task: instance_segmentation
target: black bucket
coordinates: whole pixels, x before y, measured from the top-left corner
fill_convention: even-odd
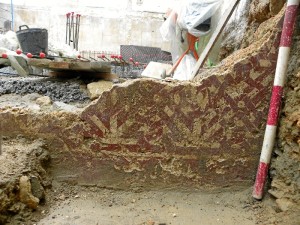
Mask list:
[[[38,55],[42,52],[46,54],[47,56],[48,52],[48,33],[46,29],[34,28],[29,28],[27,25],[23,25],[19,27],[19,31],[16,32],[19,43],[23,53],[30,53],[33,55]],[[22,27],[26,27],[27,28],[22,30]]]

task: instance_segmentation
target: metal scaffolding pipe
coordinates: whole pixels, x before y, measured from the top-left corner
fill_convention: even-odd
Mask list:
[[[11,18],[12,16],[11,22],[12,20],[11,26],[11,30],[14,31],[14,13],[13,0],[11,0]]]

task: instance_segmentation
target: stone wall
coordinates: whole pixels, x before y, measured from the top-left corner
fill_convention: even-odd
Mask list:
[[[277,56],[283,12],[268,22],[270,26],[264,27],[264,33],[259,40],[247,48],[234,54],[223,61],[221,66],[208,71],[205,79],[200,79],[201,75],[193,82],[164,82],[145,79],[130,81],[113,87],[111,91],[104,92],[96,101],[81,111],[72,113],[62,112],[34,112],[28,109],[0,108],[0,120],[3,121],[4,135],[20,135],[46,139],[52,156],[52,174],[56,179],[71,180],[80,184],[106,186],[124,188],[141,186],[145,188],[172,187],[194,187],[209,185],[221,187],[252,184],[256,172],[264,131]]]

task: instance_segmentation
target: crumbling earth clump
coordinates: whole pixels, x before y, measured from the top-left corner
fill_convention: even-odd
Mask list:
[[[45,169],[46,169],[50,161],[50,157],[47,151],[47,147],[42,140],[32,140],[21,137],[12,138],[4,137],[2,143],[2,153],[0,156],[0,224],[10,223],[11,224],[20,224],[30,219],[33,210],[37,209],[38,205],[43,203],[45,200],[45,191],[51,187],[51,181]]]

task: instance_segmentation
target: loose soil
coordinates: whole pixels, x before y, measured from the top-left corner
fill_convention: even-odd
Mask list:
[[[38,224],[43,225],[74,224],[94,224],[109,225],[114,224],[126,225],[171,224],[175,225],[188,224],[192,225],[205,224],[240,224],[251,225],[256,223],[254,212],[256,206],[251,204],[251,200],[249,200],[250,190],[238,191],[226,191],[211,193],[204,191],[167,191],[167,190],[143,192],[138,193],[134,192],[117,191],[94,188],[79,188],[70,195],[58,191],[56,199],[61,199],[52,207],[47,215]]]

